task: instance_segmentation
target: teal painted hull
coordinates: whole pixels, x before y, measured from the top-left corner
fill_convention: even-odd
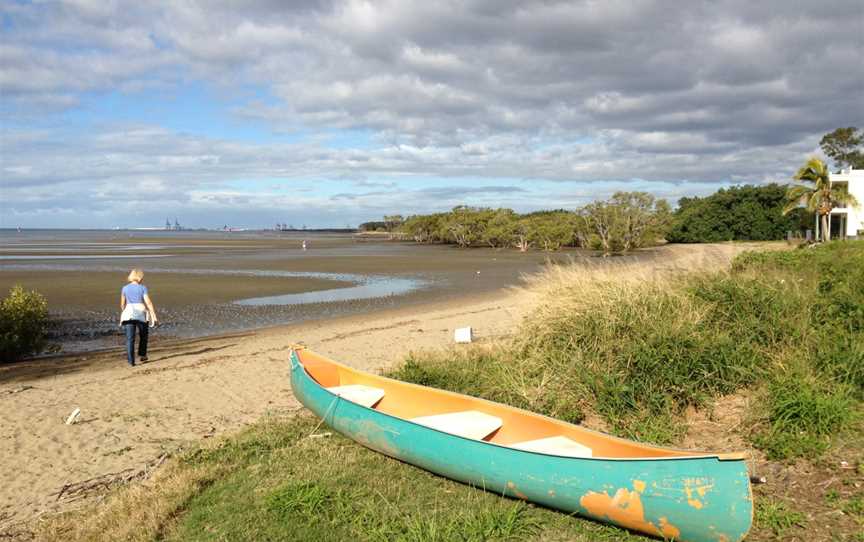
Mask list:
[[[746,464],[743,459],[720,459],[716,456],[646,459],[571,458],[530,452],[448,434],[344,400],[323,388],[306,373],[296,354],[291,352],[291,381],[294,394],[300,402],[338,432],[369,448],[440,475],[495,492],[661,537],[690,542],[738,541],[744,538],[752,523],[752,497]]]

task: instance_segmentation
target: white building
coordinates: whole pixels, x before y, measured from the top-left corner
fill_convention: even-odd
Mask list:
[[[858,207],[843,206],[833,209],[829,219],[831,234],[831,239],[844,237],[864,239],[864,170],[850,168],[837,173],[830,173],[830,181],[833,186],[845,184],[849,193],[854,196],[858,203]]]

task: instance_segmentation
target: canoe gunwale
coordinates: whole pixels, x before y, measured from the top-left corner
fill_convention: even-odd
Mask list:
[[[751,457],[745,452],[724,452],[720,453],[686,450],[640,443],[653,448],[671,452],[679,451],[687,455],[651,457],[609,457],[603,456],[581,457],[565,456],[549,453],[519,449],[489,441],[472,439],[426,426],[401,417],[352,402],[332,392],[318,382],[306,369],[299,355],[294,352],[301,349],[292,349],[292,356],[296,356],[297,364],[307,379],[335,400],[321,418],[326,420],[326,414],[335,407],[339,400],[346,401],[355,406],[363,408],[382,416],[403,422],[422,429],[466,441],[482,443],[504,449],[517,451],[521,453],[572,460],[589,461],[614,461],[618,462],[641,461],[673,461],[716,459],[720,461],[746,461]],[[379,375],[372,375],[378,378],[409,387],[414,387],[460,397],[467,397],[481,402],[499,406],[504,406],[527,416],[538,417],[560,423],[568,423],[542,414],[477,397],[470,396],[450,391],[397,380]],[[631,442],[626,439],[577,425],[580,430],[592,433],[608,439]],[[358,372],[357,370],[328,358],[315,354],[333,364],[350,372]]]

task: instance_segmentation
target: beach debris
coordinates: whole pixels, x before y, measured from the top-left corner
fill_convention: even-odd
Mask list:
[[[77,500],[95,494],[101,494],[115,486],[149,478],[154,471],[165,462],[169,454],[165,453],[156,459],[147,463],[141,468],[131,468],[116,472],[108,473],[75,483],[65,483],[57,492],[49,494],[49,496],[56,496],[56,501],[65,500]]]
[[[13,389],[3,390],[4,395],[5,394],[14,394],[19,393],[32,389],[37,389],[33,386],[25,385]]]
[[[66,425],[70,425],[76,422],[79,418],[81,413],[81,409],[79,408],[75,408],[72,412],[67,418],[65,422]]]
[[[309,438],[312,439],[323,438],[327,437],[332,436],[332,432],[325,432],[323,433],[318,433],[309,435]]]
[[[753,475],[754,476],[750,476],[750,482],[753,484],[763,484],[767,483],[767,477],[763,476],[759,476]]]
[[[463,328],[456,328],[454,335],[454,339],[456,343],[471,343],[473,338],[473,333],[471,327],[465,327]]]

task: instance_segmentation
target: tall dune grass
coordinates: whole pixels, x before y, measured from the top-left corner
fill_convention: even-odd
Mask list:
[[[411,356],[405,365],[391,372],[390,376],[505,402],[577,423],[590,413],[598,414],[614,434],[659,443],[675,443],[686,429],[681,417],[688,407],[704,407],[719,397],[746,388],[762,390],[752,440],[774,458],[790,458],[824,452],[832,435],[854,426],[862,397],[864,341],[864,243],[838,243],[809,251],[748,253],[736,260],[730,272],[673,273],[623,265],[606,272],[579,266],[555,267],[528,286],[542,298],[520,332],[508,343]]]

